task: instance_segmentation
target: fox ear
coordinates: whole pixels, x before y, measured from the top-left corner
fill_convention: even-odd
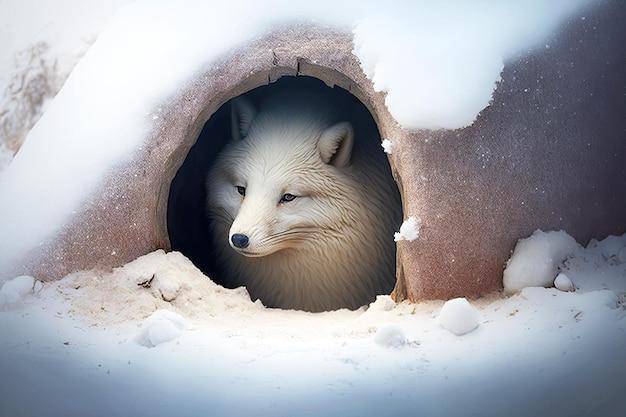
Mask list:
[[[231,101],[231,117],[232,135],[234,140],[242,140],[247,136],[252,122],[256,115],[256,110],[253,104],[247,99],[243,97],[239,97]]]
[[[323,132],[318,143],[318,148],[321,158],[326,163],[341,168],[349,165],[352,152],[353,142],[353,130],[351,124],[347,122],[341,122],[330,127]]]

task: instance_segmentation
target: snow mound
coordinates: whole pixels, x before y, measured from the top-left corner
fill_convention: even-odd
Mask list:
[[[421,219],[412,216],[405,220],[402,224],[400,228],[399,232],[394,233],[394,241],[396,242],[404,240],[411,241],[416,240],[419,236],[420,231],[421,227]]]
[[[555,231],[545,232],[537,230],[529,237],[518,241],[512,256],[508,261],[503,274],[503,283],[505,292],[510,294],[519,291],[524,288],[533,286],[548,287],[553,285],[559,265],[569,256],[573,255],[581,249],[580,245],[564,231]]]
[[[240,312],[244,315],[252,313],[263,307],[251,301],[247,292],[243,287],[232,290],[224,288],[216,284],[199,270],[185,256],[178,252],[166,253],[162,250],[156,250],[108,273],[104,273],[93,270],[71,274],[57,282],[48,284],[42,292],[42,297],[55,297],[59,294],[71,301],[74,313],[96,323],[109,324],[145,319],[158,310],[170,310],[189,318],[210,317],[221,313]]]
[[[140,345],[148,347],[155,347],[161,344],[177,339],[182,333],[182,332],[190,327],[187,321],[183,317],[176,313],[168,310],[161,309],[154,312],[144,321],[140,332],[136,340]]]
[[[7,310],[16,306],[20,303],[25,296],[32,293],[35,283],[35,279],[30,276],[20,276],[5,282],[0,289],[0,310]]]
[[[386,324],[378,328],[378,329],[374,337],[374,342],[379,345],[385,347],[396,348],[400,348],[406,345],[408,341],[401,327],[391,324]]]
[[[559,273],[559,274],[554,281],[554,286],[558,289],[565,292],[571,292],[575,290],[574,284],[572,282],[567,276],[567,275],[563,273]]]
[[[439,314],[439,322],[442,327],[456,335],[460,336],[470,332],[479,326],[478,311],[464,298],[456,298],[448,301],[444,304]]]

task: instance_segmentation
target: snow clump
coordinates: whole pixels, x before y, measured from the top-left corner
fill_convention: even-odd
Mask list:
[[[35,280],[32,276],[20,276],[5,282],[0,289],[0,310],[7,310],[19,304],[25,296],[33,292]]]
[[[385,347],[400,348],[407,344],[407,339],[403,331],[399,326],[390,324],[386,324],[378,328],[373,340],[379,345]]]
[[[582,247],[569,235],[563,231],[553,231],[545,232],[537,230],[529,237],[518,241],[512,256],[508,261],[503,274],[503,283],[505,292],[510,294],[517,292],[526,287],[549,287],[553,285],[559,266],[563,260],[579,251]]]
[[[464,298],[457,298],[447,301],[443,306],[439,315],[439,322],[442,327],[458,336],[468,333],[478,327],[478,311]]]
[[[151,314],[145,321],[137,338],[137,341],[140,345],[148,347],[155,347],[163,343],[171,341],[178,338],[184,330],[188,329],[189,325],[185,319],[177,313],[164,309],[160,309]]]
[[[554,281],[554,286],[558,289],[565,292],[571,292],[575,290],[574,284],[572,282],[567,275],[563,273],[559,273],[559,274]]]
[[[392,154],[393,146],[393,142],[392,142],[388,139],[384,139],[381,144],[382,147],[385,153],[390,154]]]
[[[394,241],[397,242],[403,240],[412,241],[416,240],[419,236],[421,227],[421,219],[412,216],[405,220],[402,224],[399,232],[394,233]]]

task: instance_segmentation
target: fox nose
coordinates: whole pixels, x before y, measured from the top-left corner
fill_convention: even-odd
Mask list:
[[[249,237],[243,234],[233,234],[231,238],[232,243],[236,248],[240,248],[241,249],[246,248],[249,244]]]

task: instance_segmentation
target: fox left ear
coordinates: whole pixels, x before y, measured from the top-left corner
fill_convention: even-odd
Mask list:
[[[252,122],[256,116],[256,110],[251,101],[244,97],[239,97],[231,101],[231,112],[232,134],[234,140],[242,140],[247,136]]]
[[[326,163],[341,168],[349,165],[353,146],[353,130],[351,124],[347,122],[341,122],[330,127],[323,132],[318,143],[318,148],[321,158]]]

